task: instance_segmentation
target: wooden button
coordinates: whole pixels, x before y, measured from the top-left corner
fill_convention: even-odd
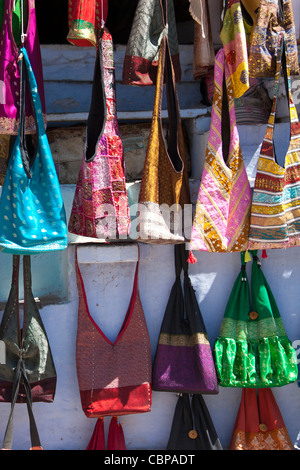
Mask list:
[[[258,313],[254,311],[251,311],[249,314],[250,319],[252,320],[256,320],[258,317]]]
[[[262,423],[259,424],[259,428],[262,432],[266,432],[267,430],[268,429],[266,424]]]
[[[198,434],[196,430],[190,430],[188,434],[188,436],[192,439],[196,439],[198,436]]]

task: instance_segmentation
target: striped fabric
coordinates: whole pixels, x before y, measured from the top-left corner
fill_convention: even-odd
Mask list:
[[[223,49],[220,49],[216,56],[215,64],[214,91],[211,124],[206,155],[196,207],[191,236],[190,249],[214,252],[235,252],[245,250],[248,243],[250,216],[250,210],[252,195],[242,156],[235,116],[234,97],[231,77]],[[223,80],[225,72],[229,111],[230,129],[229,154],[226,163],[223,158],[222,137],[222,114]]]
[[[297,112],[293,102],[291,90],[290,70],[288,60],[288,56],[285,51],[284,35],[281,35],[278,44],[276,64],[276,74],[273,104],[257,167],[257,171],[252,203],[251,212],[249,242],[248,249],[259,249],[282,248],[300,245],[300,127]],[[283,54],[285,54],[287,66],[287,79],[291,129],[289,147],[285,157],[285,162],[283,167],[276,162],[273,139],[276,107],[282,71],[281,65]]]

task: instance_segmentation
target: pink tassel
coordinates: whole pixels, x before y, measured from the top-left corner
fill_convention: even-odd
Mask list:
[[[268,257],[267,254],[266,250],[264,248],[262,251],[262,258],[267,258]]]
[[[194,264],[198,261],[197,260],[193,254],[192,251],[190,251],[189,256],[187,260],[187,262],[191,264]]]

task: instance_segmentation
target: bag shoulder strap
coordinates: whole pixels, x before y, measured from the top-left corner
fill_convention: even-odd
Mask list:
[[[105,128],[107,117],[107,113],[105,89],[103,70],[104,66],[103,59],[103,41],[107,39],[103,39],[104,29],[102,29],[99,35],[94,71],[91,100],[86,130],[86,140],[84,156],[86,162],[90,162],[95,158],[97,149],[98,143],[103,134]]]
[[[291,90],[291,85],[290,66],[286,46],[285,38],[283,33],[279,33],[276,54],[276,65],[275,82],[272,106],[268,122],[267,129],[261,151],[263,155],[267,154],[268,158],[274,159],[276,162],[276,155],[274,149],[274,131],[278,101],[279,91],[281,83],[281,79],[283,74],[289,110],[290,128],[290,138],[298,135],[300,138],[300,126],[297,111],[295,107]],[[270,144],[272,149],[274,151],[270,151]]]
[[[30,385],[27,378],[25,367],[22,357],[20,358],[15,371],[13,386],[12,391],[12,400],[10,413],[6,429],[2,446],[2,450],[12,450],[13,436],[13,424],[14,410],[18,395],[21,381],[22,380],[25,388],[27,409],[29,418],[30,426],[31,448],[33,450],[41,450],[42,448],[37,427],[34,416],[32,408],[32,403],[31,390]]]

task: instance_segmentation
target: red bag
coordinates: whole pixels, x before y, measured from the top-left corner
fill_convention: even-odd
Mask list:
[[[232,450],[293,450],[293,446],[274,396],[270,388],[262,388],[258,389],[250,388],[243,388],[241,402],[233,432],[229,449]]]
[[[152,369],[150,340],[138,289],[138,272],[139,260],[137,263],[131,299],[120,331],[114,343],[109,340],[93,319],[89,311],[83,282],[78,263],[76,246],[76,260],[75,258],[79,302],[76,356],[77,373],[82,406],[83,410],[87,417],[115,416],[146,412],[150,412],[152,400],[151,379]]]

